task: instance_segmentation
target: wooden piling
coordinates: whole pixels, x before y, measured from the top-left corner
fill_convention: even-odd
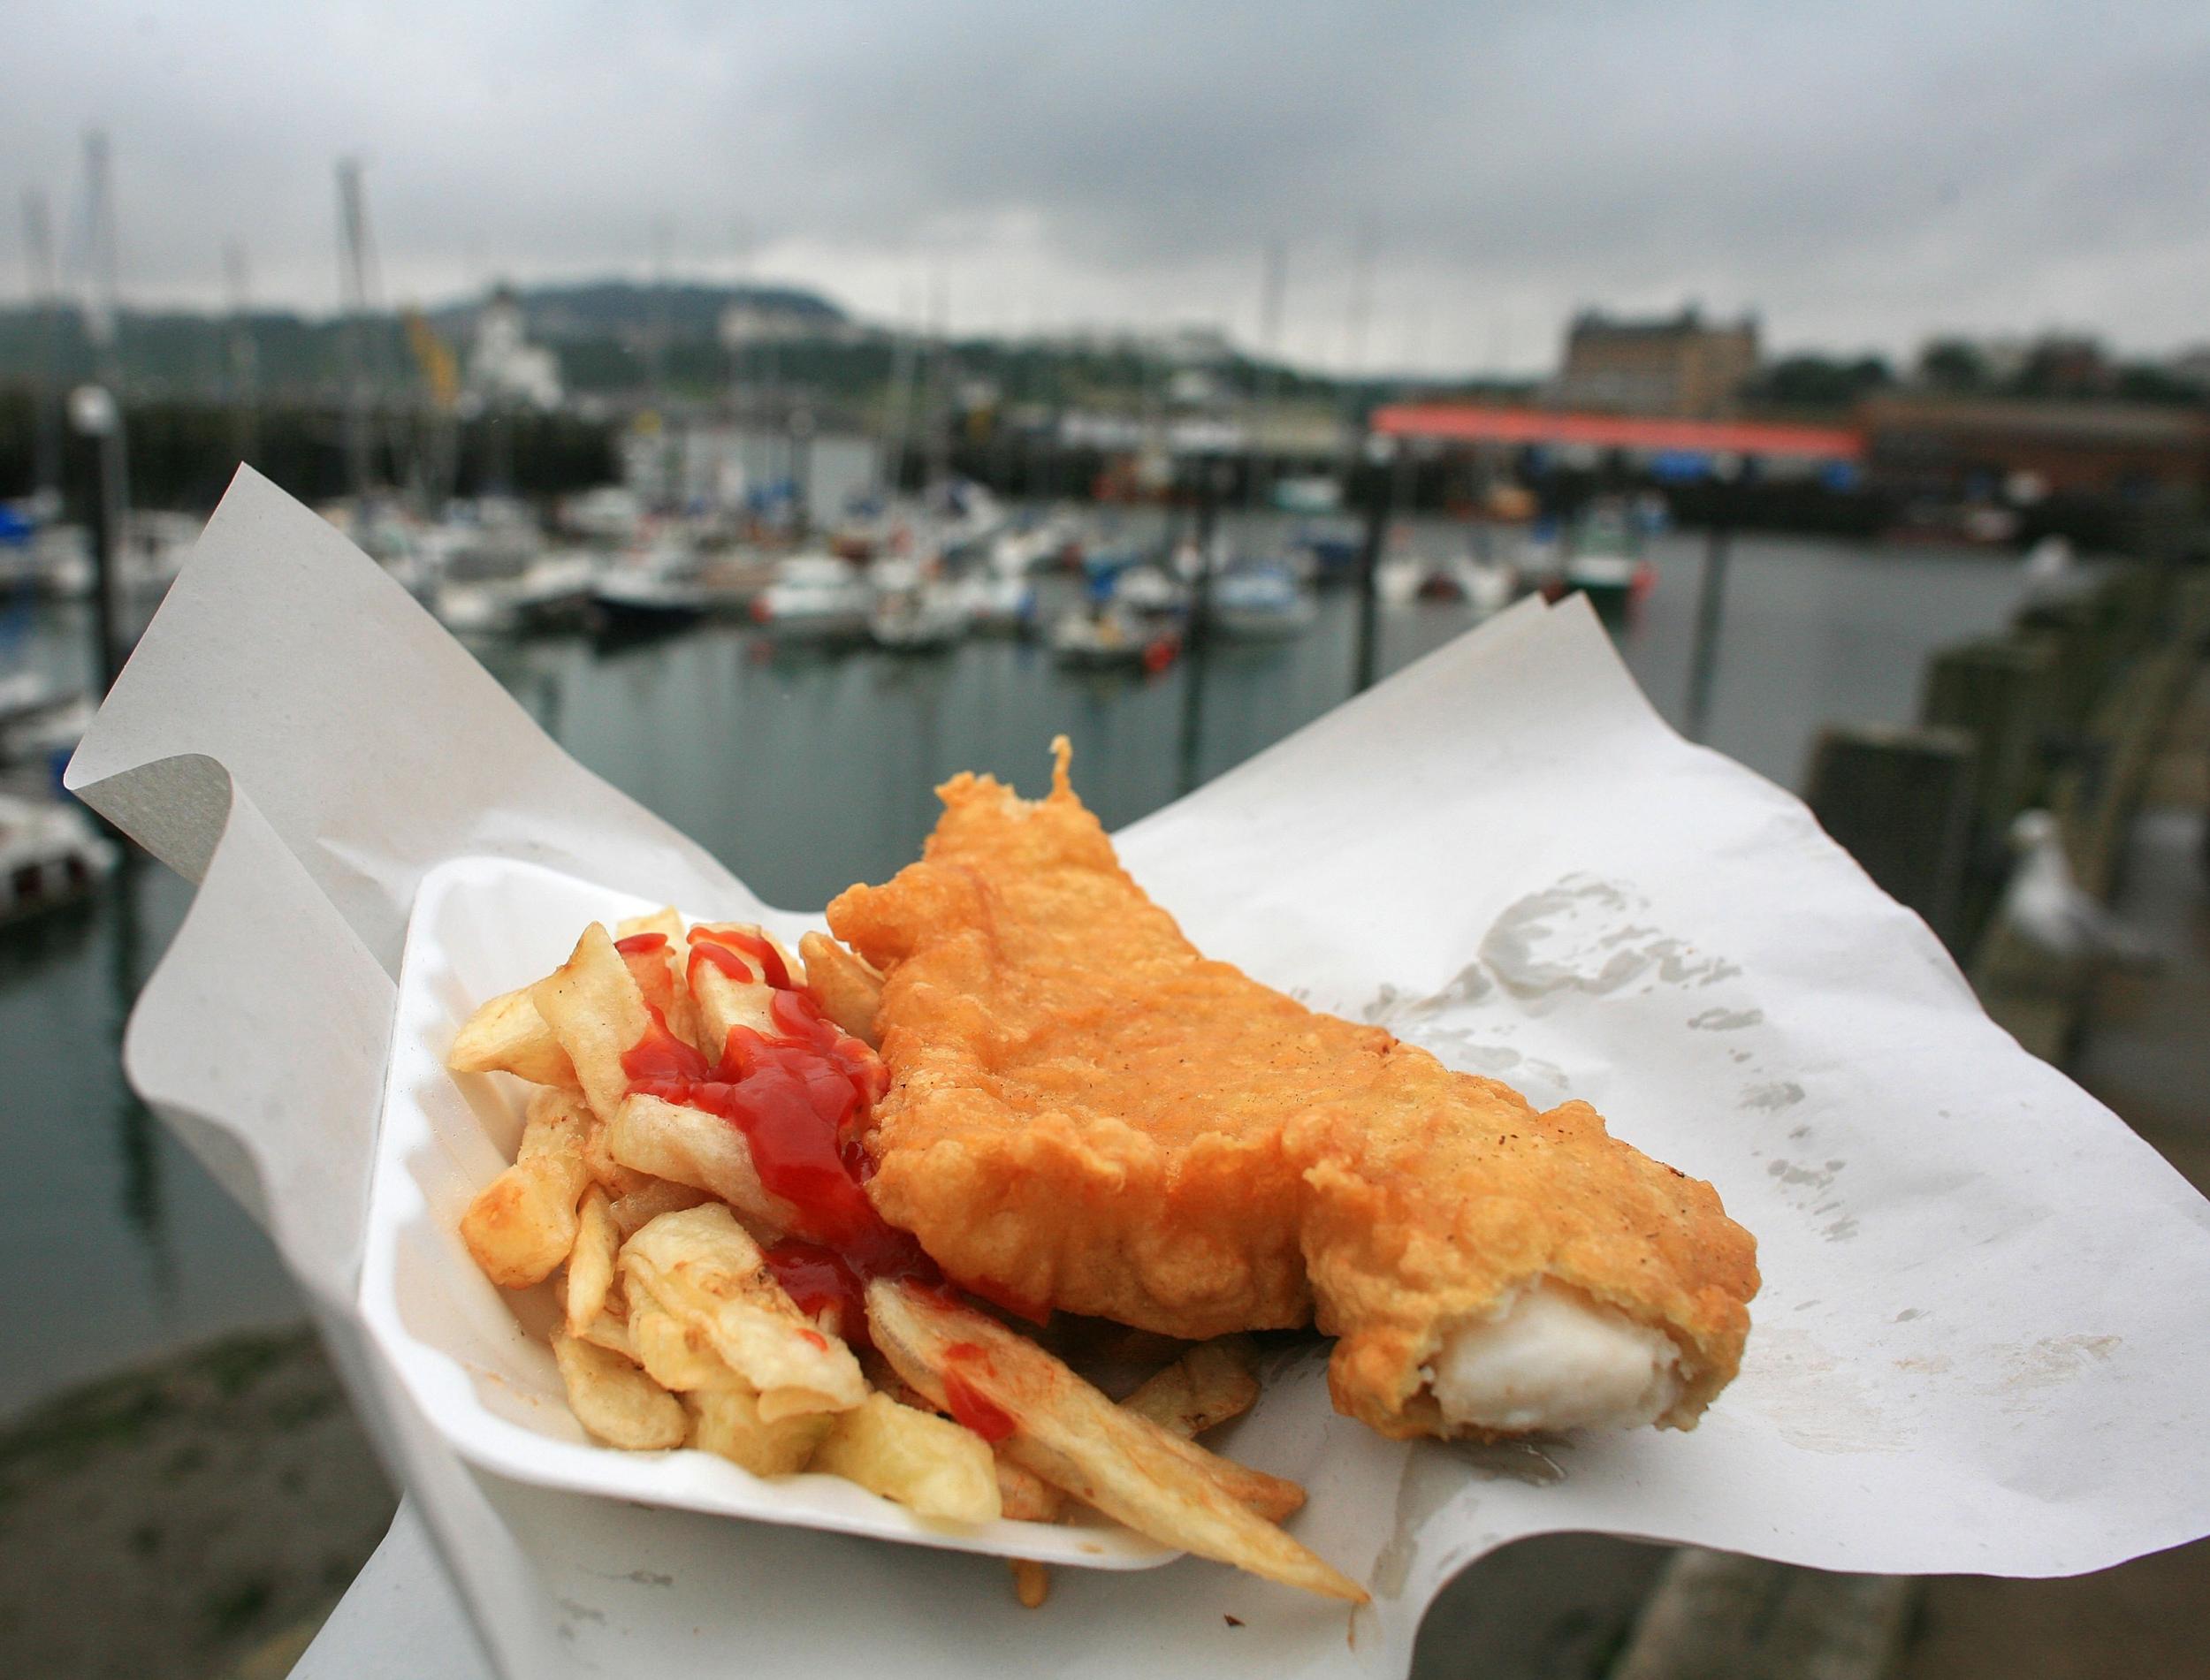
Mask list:
[[[1357,567],[1358,610],[1353,691],[1360,694],[1373,685],[1377,674],[1378,648],[1377,574],[1392,513],[1395,452],[1403,445],[1397,440],[1376,435],[1367,441],[1370,501]]]
[[[1828,833],[1845,848],[1884,891],[1919,914],[1953,951],[1959,949],[1962,930],[1959,918],[1972,831],[1975,746],[1970,734],[1953,729],[1834,726],[1822,731],[1815,744],[1807,782],[1809,805]]]
[[[1927,671],[1919,719],[1926,726],[1962,731],[1975,741],[1978,763],[1976,808],[1982,825],[1999,831],[2039,799],[2045,778],[2044,745],[2055,722],[2060,650],[2054,639],[2040,635],[1974,640],[1937,652]]]

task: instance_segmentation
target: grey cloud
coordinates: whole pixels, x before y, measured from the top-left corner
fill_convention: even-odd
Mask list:
[[[535,274],[643,268],[657,217],[675,222],[679,260],[733,264],[742,240],[880,308],[897,274],[941,266],[971,299],[1045,292],[1140,318],[1250,310],[1261,243],[1288,242],[1300,348],[1333,346],[1355,227],[1377,239],[1376,311],[1423,308],[1435,358],[1480,360],[1508,316],[1517,354],[1537,354],[1576,302],[1757,304],[1779,339],[1906,346],[1931,328],[2098,325],[2133,346],[2162,346],[2200,334],[2199,276],[2210,268],[2210,13],[2198,5],[1762,5],[1170,4],[1040,8],[1005,4],[634,7],[544,0],[536,4],[292,8],[255,4],[156,11],[83,4],[22,32],[12,105],[0,118],[0,186],[73,179],[75,133],[95,117],[116,133],[130,282],[141,291],[211,296],[223,234],[247,236],[268,293],[322,304],[334,293],[329,163],[341,150],[366,154],[385,272],[392,292],[449,289],[495,270]]]

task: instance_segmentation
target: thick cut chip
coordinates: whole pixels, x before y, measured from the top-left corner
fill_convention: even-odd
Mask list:
[[[758,1391],[760,1414],[770,1422],[797,1414],[845,1410],[861,1403],[866,1389],[857,1360],[844,1343],[824,1334],[800,1312],[765,1265],[758,1248],[725,1206],[710,1203],[690,1210],[662,1215],[628,1240],[621,1255],[622,1270],[687,1327],[699,1332],[718,1358]]]
[[[690,1423],[682,1405],[637,1366],[615,1353],[558,1331],[552,1338],[552,1349],[573,1413],[588,1432],[611,1446],[635,1450],[672,1448],[684,1444]]]
[[[446,1057],[447,1068],[457,1073],[507,1072],[534,1083],[575,1087],[576,1074],[567,1054],[536,1007],[530,987],[497,996],[481,1006],[459,1030]]]
[[[499,1287],[519,1289],[541,1281],[568,1258],[578,1232],[577,1204],[591,1182],[582,1144],[586,1118],[571,1098],[550,1088],[534,1093],[516,1160],[475,1197],[461,1220],[461,1235],[480,1268]]]
[[[621,1058],[645,1037],[649,1022],[644,1000],[628,966],[603,925],[595,923],[584,931],[568,963],[530,990],[531,1000],[567,1053],[591,1111],[604,1122],[611,1122],[628,1091],[629,1080]]]
[[[605,1192],[594,1185],[585,1191],[579,1209],[575,1238],[568,1256],[564,1297],[564,1315],[568,1334],[581,1337],[603,1311],[613,1278],[621,1237]]]
[[[1246,1337],[1235,1334],[1196,1346],[1159,1372],[1119,1403],[1123,1410],[1145,1418],[1188,1441],[1250,1409],[1260,1389],[1254,1371],[1255,1349]],[[1216,1460],[1221,1483],[1257,1515],[1276,1523],[1301,1508],[1306,1494],[1299,1485],[1222,1457]],[[998,1455],[998,1484],[1008,1517],[1049,1522],[1063,1514],[1066,1495],[1007,1458],[1002,1448]]]
[[[799,949],[805,964],[808,987],[827,1017],[848,1034],[878,1049],[877,1017],[882,993],[882,977],[836,941],[821,933],[810,931],[802,937]]]
[[[994,1450],[994,1463],[1002,1516],[1011,1520],[1054,1522],[1065,1511],[1066,1494],[1010,1459],[1001,1449]]]
[[[623,919],[615,924],[614,938],[619,941],[642,935],[657,933],[674,946],[680,946],[683,939],[683,928],[681,915],[672,905],[649,914]]]
[[[624,1165],[613,1155],[609,1142],[610,1127],[592,1115],[584,1135],[584,1155],[592,1179],[611,1199],[625,1197],[647,1186],[652,1175]]]
[[[718,1053],[702,1042],[695,1007],[686,984],[684,930],[680,914],[671,906],[650,915],[625,919],[614,929],[617,942],[655,933],[666,941],[657,954],[667,977],[663,984],[650,967],[631,957],[630,967],[647,1001],[660,1007],[668,1027],[679,1038],[711,1053]]]
[[[643,1181],[636,1189],[613,1197],[609,1208],[624,1241],[661,1213],[682,1211],[699,1205],[707,1198],[705,1192],[692,1186],[641,1174]]]
[[[808,1413],[767,1420],[761,1414],[758,1395],[741,1384],[734,1387],[699,1390],[685,1395],[682,1403],[692,1419],[691,1446],[723,1457],[757,1476],[789,1475],[807,1468],[834,1422],[832,1414]]]
[[[1757,1279],[1752,1239],[1725,1215],[1714,1190],[1613,1139],[1585,1103],[1540,1113],[1500,1083],[1456,1072],[1383,1030],[1322,1015],[1200,954],[1123,870],[1103,830],[1071,791],[1063,744],[1051,794],[1032,803],[992,779],[961,775],[938,790],[947,809],[920,861],[882,886],[854,886],[828,907],[833,931],[886,976],[878,1023],[892,1086],[870,1122],[871,1197],[889,1222],[911,1231],[948,1273],[1023,1300],[1192,1338],[1312,1322],[1337,1339],[1330,1380],[1337,1407],[1395,1437],[1449,1430],[1429,1383],[1445,1341],[1548,1281],[1677,1346],[1681,1382],[1660,1421],[1687,1428],[1738,1368]]]
[[[633,1364],[642,1365],[629,1332],[626,1319],[610,1311],[603,1311],[577,1334],[577,1339],[619,1356]]]
[[[606,1149],[613,1159],[627,1168],[711,1193],[730,1205],[751,1228],[773,1240],[794,1225],[797,1211],[763,1186],[744,1135],[735,1124],[717,1114],[641,1092],[626,1097],[606,1134]]]
[[[644,1003],[674,1026],[677,977],[670,948],[664,945],[647,950],[630,949],[620,953]]]
[[[1040,1348],[987,1317],[918,1285],[880,1280],[869,1285],[866,1297],[872,1337],[903,1378],[939,1406],[1001,1438],[1002,1449],[1018,1464],[1107,1515],[1160,1541],[1330,1597],[1366,1603],[1367,1592],[1242,1503],[1223,1460],[1119,1407]]]
[[[625,1286],[630,1299],[628,1330],[634,1357],[659,1384],[673,1392],[683,1393],[734,1388],[751,1388],[718,1355],[705,1334],[674,1314],[632,1274]]]
[[[772,1013],[774,988],[758,976],[759,965],[740,951],[736,955],[752,978],[741,980],[709,958],[695,957],[689,966],[689,978],[699,1021],[701,1047],[710,1058],[720,1058],[731,1030],[741,1025],[770,1038],[781,1036]],[[705,924],[694,931],[693,951],[701,943],[720,943],[703,937],[727,929]],[[735,931],[752,936],[758,931],[745,927]]]
[[[1193,1439],[1251,1409],[1261,1387],[1255,1372],[1255,1347],[1246,1336],[1231,1335],[1199,1344],[1153,1376],[1120,1403],[1127,1409],[1186,1439]]]
[[[977,1435],[956,1423],[899,1403],[883,1394],[869,1394],[858,1407],[836,1415],[812,1463],[812,1469],[844,1478],[928,1518],[972,1524],[996,1520],[1002,1511],[990,1447]]]

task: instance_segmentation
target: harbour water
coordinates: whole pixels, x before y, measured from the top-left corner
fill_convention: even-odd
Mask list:
[[[488,645],[477,651],[549,732],[583,763],[694,835],[774,903],[815,907],[855,878],[880,878],[911,857],[934,819],[933,784],[961,768],[987,769],[1040,788],[1053,734],[1072,738],[1078,787],[1109,826],[1129,823],[1291,733],[1345,698],[1351,684],[1355,603],[1324,595],[1319,623],[1294,642],[1219,649],[1205,664],[1194,738],[1185,737],[1189,664],[1151,676],[1067,672],[1036,644],[976,638],[937,656],[776,652],[740,627],[710,627],[664,641],[607,649],[578,636]],[[130,1099],[116,1062],[128,1004],[188,907],[189,889],[155,864],[126,866],[90,905],[0,932],[0,1274],[15,1280],[19,1306],[0,1327],[0,1417],[47,1392],[179,1342],[295,1314],[294,1299],[264,1240],[175,1143]],[[1708,734],[1710,743],[1783,785],[1796,786],[1813,734],[1826,721],[1902,722],[1914,713],[1924,658],[1936,645],[2000,627],[2018,597],[2017,563],[2011,557],[1746,536],[1735,541]],[[1657,544],[1658,588],[1618,635],[1623,658],[1662,713],[1684,717],[1703,544],[1681,536]],[[1383,612],[1381,668],[1398,669],[1469,627],[1467,608],[1423,604]],[[28,658],[56,674],[80,673],[89,635],[77,609],[49,608],[29,629]],[[1481,718],[1436,718],[1434,728],[1480,730]],[[1452,540],[1429,531],[1429,552]]]

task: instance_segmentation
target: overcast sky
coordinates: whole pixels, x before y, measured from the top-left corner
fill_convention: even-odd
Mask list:
[[[2143,352],[2210,339],[2210,4],[603,4],[597,0],[461,0],[370,6],[313,0],[201,0],[188,6],[11,0],[8,91],[0,110],[0,285],[19,298],[27,277],[14,201],[43,188],[67,234],[81,194],[81,133],[103,125],[113,143],[126,301],[215,303],[226,239],[245,247],[255,299],[326,311],[337,296],[332,163],[361,156],[386,297],[438,300],[489,280],[651,273],[657,243],[677,274],[808,282],[868,315],[926,318],[938,295],[955,331],[1109,321],[1214,323],[1255,339],[1267,243],[1286,251],[1284,347],[1321,365],[1544,368],[1574,308],[1758,309],[1772,345],[1907,352],[1931,331],[2084,327]],[[1353,330],[1360,242],[1372,248],[1370,327]]]

